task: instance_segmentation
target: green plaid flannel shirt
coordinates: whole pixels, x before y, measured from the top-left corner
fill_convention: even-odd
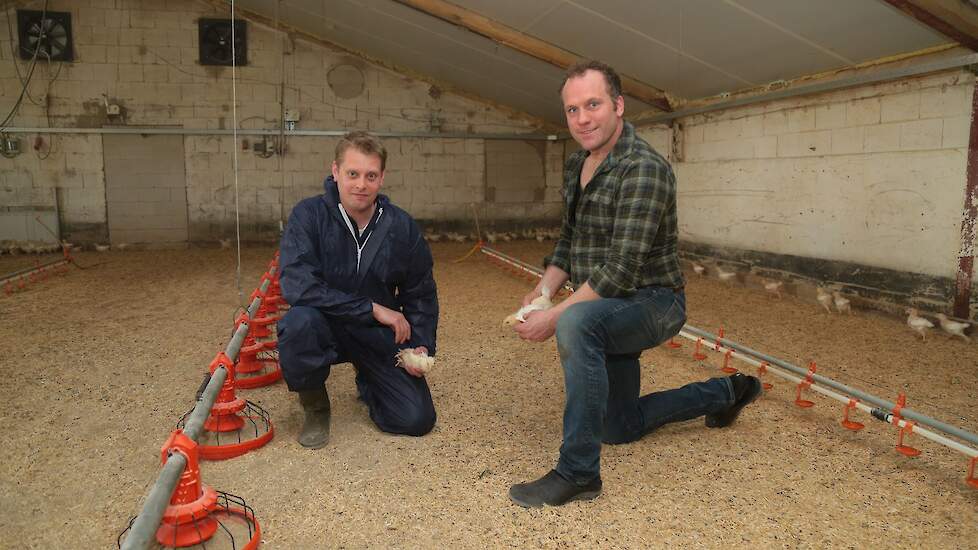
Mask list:
[[[677,254],[678,239],[676,201],[676,179],[668,162],[639,137],[630,123],[624,121],[624,128],[611,153],[605,158],[584,190],[580,186],[580,174],[588,151],[580,151],[571,156],[565,164],[563,194],[565,203],[561,233],[553,253],[544,260],[545,265],[553,264],[568,273],[575,287],[587,281],[594,291],[603,297],[626,297],[647,286],[680,287],[684,282]]]

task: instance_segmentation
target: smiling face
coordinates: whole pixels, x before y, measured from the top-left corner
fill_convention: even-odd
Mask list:
[[[334,161],[332,165],[332,174],[337,184],[341,203],[349,215],[362,225],[372,216],[375,202],[383,183],[384,172],[380,155],[373,153],[364,153],[353,147],[349,147],[343,153],[338,162]]]
[[[569,78],[565,83],[561,93],[568,128],[572,136],[579,145],[593,154],[605,155],[612,149],[622,129],[622,117],[624,110],[624,100],[622,96],[613,99],[609,93],[608,85],[603,74],[595,70],[587,70],[582,75]]]

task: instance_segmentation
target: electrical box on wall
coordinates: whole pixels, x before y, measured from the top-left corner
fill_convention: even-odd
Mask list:
[[[300,112],[296,109],[286,109],[284,112],[284,117],[285,129],[290,131],[295,129],[296,124],[300,119]]]
[[[18,137],[7,135],[0,135],[0,154],[6,157],[11,158],[20,154],[20,141]]]

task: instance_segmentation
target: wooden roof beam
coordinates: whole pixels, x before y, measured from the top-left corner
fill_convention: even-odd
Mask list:
[[[971,3],[958,0],[884,0],[884,1],[919,21],[925,25],[941,33],[973,51],[978,51],[978,9]]]
[[[558,67],[565,69],[583,59],[578,55],[526,34],[477,13],[442,0],[394,0],[431,16],[462,27],[520,52]],[[673,110],[666,93],[661,89],[621,74],[623,92],[666,112]]]

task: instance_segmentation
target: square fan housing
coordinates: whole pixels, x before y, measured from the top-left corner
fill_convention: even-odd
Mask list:
[[[71,12],[62,12],[30,10],[17,10],[17,23],[19,43],[18,51],[20,59],[31,60],[37,51],[37,60],[46,61],[73,61],[73,54],[71,20]]]
[[[234,45],[234,59],[232,59],[232,21],[228,19],[218,19],[200,18],[198,22],[199,61],[201,65],[238,66],[247,65],[247,26],[245,20],[237,19],[233,22]]]

